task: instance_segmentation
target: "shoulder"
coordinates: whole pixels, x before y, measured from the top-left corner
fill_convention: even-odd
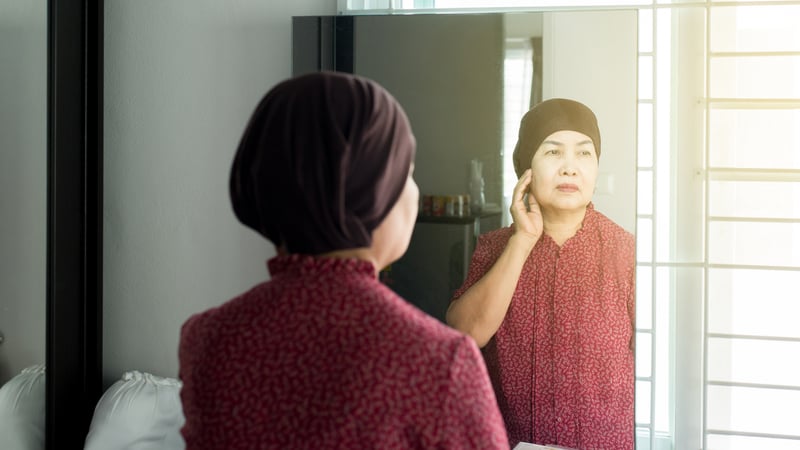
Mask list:
[[[371,302],[371,306],[376,312],[370,327],[365,333],[378,335],[386,350],[405,355],[406,358],[434,366],[444,370],[458,359],[454,355],[460,351],[464,351],[463,347],[471,342],[471,338],[465,334],[448,326],[405,300],[386,287],[386,297],[376,302]],[[440,372],[441,376],[446,372]]]
[[[383,301],[374,305],[379,308],[383,318],[379,320],[384,330],[395,332],[395,339],[405,340],[405,345],[418,347],[417,351],[425,350],[434,353],[443,350],[443,347],[454,348],[464,335],[456,330],[446,325],[418,308],[390,290],[386,288],[387,293]]]
[[[477,237],[479,242],[487,245],[497,243],[503,245],[505,245],[513,233],[513,230],[511,226],[496,229],[482,234]]]
[[[493,230],[479,235],[477,239],[475,251],[478,255],[485,254],[499,255],[505,247],[513,233],[513,228],[509,226]]]
[[[593,244],[600,253],[599,258],[612,268],[618,273],[623,274],[627,277],[632,276],[635,269],[635,259],[636,245],[634,235],[601,213],[593,210],[592,228]]]
[[[626,248],[632,248],[635,244],[635,239],[634,235],[600,212],[593,209],[586,212],[591,215],[594,230],[603,241],[608,243]]]
[[[470,262],[468,272],[462,285],[452,294],[451,301],[458,298],[484,275],[491,267],[503,251],[513,233],[512,227],[504,227],[487,232],[478,236],[475,247],[470,257]]]
[[[221,306],[216,306],[205,311],[196,313],[190,316],[182,325],[180,333],[181,346],[188,344],[204,335],[215,330],[213,324],[215,321],[214,316],[217,315]]]
[[[182,324],[180,332],[180,348],[202,346],[204,342],[214,342],[217,336],[226,331],[236,327],[234,323],[248,320],[247,317],[252,317],[257,314],[259,306],[263,308],[265,303],[261,301],[271,282],[267,281],[256,285],[221,304],[193,314]]]

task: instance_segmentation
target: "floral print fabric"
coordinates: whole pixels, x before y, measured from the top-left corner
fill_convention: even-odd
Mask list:
[[[503,323],[483,351],[512,445],[520,441],[582,449],[629,450],[634,449],[634,355],[633,351],[635,243],[633,236],[594,209],[590,203],[581,229],[560,247],[547,235],[542,235],[527,260]],[[455,299],[485,274],[502,252],[512,233],[512,228],[503,228],[480,236],[473,256],[467,280],[455,294]]]
[[[407,303],[378,281],[372,264],[364,261],[293,255],[276,257],[268,262],[272,278],[221,306],[190,318],[182,329],[180,348],[180,376],[184,384],[181,395],[187,423],[182,430],[188,449],[351,449],[364,448],[397,449],[508,449],[507,435],[481,354],[470,338],[449,328]]]

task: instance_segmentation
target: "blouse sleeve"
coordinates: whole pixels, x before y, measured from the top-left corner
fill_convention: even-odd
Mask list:
[[[459,341],[451,361],[447,394],[444,400],[439,429],[444,432],[440,437],[440,448],[453,449],[473,448],[478,449],[509,449],[509,443],[505,427],[488,375],[485,365],[477,347],[471,338],[463,336]]]

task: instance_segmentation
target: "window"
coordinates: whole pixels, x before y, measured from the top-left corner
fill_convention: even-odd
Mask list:
[[[718,6],[709,2],[700,6],[672,5],[640,9],[639,68],[638,280],[637,411],[638,448],[771,449],[800,449],[800,432],[793,409],[800,397],[800,329],[786,317],[798,317],[800,307],[789,285],[800,279],[800,197],[800,133],[800,35],[793,25],[800,17],[798,4],[747,4]]]
[[[511,221],[509,209],[511,200],[511,195],[517,179],[512,156],[517,141],[520,119],[531,107],[531,95],[533,79],[533,48],[530,39],[521,39],[507,38],[505,48],[504,73],[504,86],[503,127],[503,202],[502,209],[504,213],[502,225],[507,227]]]
[[[800,13],[800,5],[753,5],[710,7],[707,24],[709,32],[707,63],[709,93],[707,101],[707,203],[704,222],[707,228],[705,356],[705,444],[709,448],[800,448],[800,432],[796,410],[800,395],[800,326],[787,326],[785,317],[800,317],[800,307],[795,288],[800,277],[800,33],[796,26]]]

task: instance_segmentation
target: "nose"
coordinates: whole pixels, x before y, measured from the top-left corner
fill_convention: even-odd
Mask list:
[[[574,164],[569,160],[567,160],[563,162],[560,172],[561,175],[566,176],[573,176],[577,174],[577,169],[576,171]]]

